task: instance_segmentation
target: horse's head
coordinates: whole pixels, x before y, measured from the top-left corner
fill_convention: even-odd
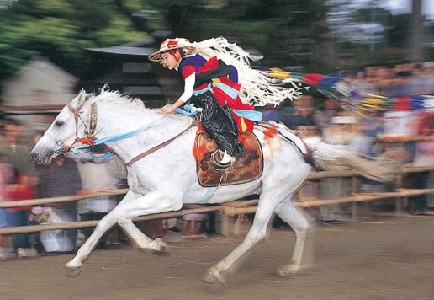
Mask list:
[[[36,163],[41,164],[49,163],[53,157],[65,154],[75,142],[86,137],[89,137],[90,133],[89,133],[92,115],[91,102],[86,100],[92,95],[85,94],[87,93],[83,89],[70,103],[63,108],[41,138],[36,144],[31,152],[31,154]]]

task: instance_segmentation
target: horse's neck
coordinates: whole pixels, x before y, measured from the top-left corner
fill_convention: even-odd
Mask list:
[[[143,127],[144,125],[157,117],[157,112],[153,110],[142,108],[138,108],[128,103],[113,103],[97,102],[98,106],[97,129],[97,134],[103,136],[107,136],[134,130]]]
[[[141,111],[133,110],[131,111],[123,109],[118,110],[108,109],[110,110],[99,109],[99,127],[101,131],[97,133],[98,137],[103,137],[123,134],[138,130],[141,131],[130,137],[117,141],[105,143],[113,149],[120,158],[126,163],[130,162],[136,156],[147,151],[153,147],[157,146],[177,135],[181,131],[188,127],[191,122],[188,118],[169,115],[162,115],[157,110],[145,109]]]

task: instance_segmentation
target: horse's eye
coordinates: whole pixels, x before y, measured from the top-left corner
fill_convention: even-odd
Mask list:
[[[64,125],[64,121],[60,121],[58,119],[55,123],[55,126],[60,127]]]

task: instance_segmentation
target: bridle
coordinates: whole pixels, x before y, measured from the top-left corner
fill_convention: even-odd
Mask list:
[[[79,142],[83,143],[84,140],[89,140],[85,142],[86,144],[95,139],[95,133],[97,121],[97,106],[95,102],[91,104],[90,119],[89,126],[87,126],[86,121],[81,117],[80,112],[83,106],[84,102],[75,108],[73,108],[71,104],[67,106],[74,116],[76,126],[75,137],[76,135],[75,142],[72,144]],[[81,138],[78,137],[79,129],[83,125],[85,129],[84,132],[84,136]],[[80,125],[79,127],[79,123],[81,123]]]
[[[75,123],[75,132],[68,135],[65,138],[58,140],[46,133],[49,138],[56,142],[57,145],[61,147],[61,148],[53,152],[55,153],[53,154],[62,155],[70,151],[75,146],[83,145],[92,146],[96,138],[95,137],[97,121],[97,106],[95,102],[91,104],[91,111],[84,119],[80,114],[84,104],[83,102],[75,108],[70,104],[66,106],[72,113],[74,117]],[[74,142],[70,145],[68,145],[64,142],[74,136],[75,135]],[[84,133],[83,137],[79,137],[79,134],[82,128],[84,128],[83,133]]]

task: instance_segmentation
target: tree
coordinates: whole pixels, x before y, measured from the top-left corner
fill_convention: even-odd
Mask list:
[[[82,0],[72,0],[68,1],[56,0],[22,0],[14,2],[11,6],[0,10],[0,34],[2,38],[0,42],[0,80],[9,77],[25,64],[33,56],[46,56],[54,63],[71,73],[79,77],[85,62],[85,48],[100,47],[120,44],[146,38],[147,34],[136,29],[131,21],[117,5],[122,5],[122,1],[114,1],[96,0],[92,1]]]
[[[8,77],[19,69],[33,56],[47,56],[53,62],[79,78],[82,74],[83,66],[86,58],[84,49],[122,44],[148,37],[148,33],[155,29],[171,29],[173,37],[185,37],[191,40],[200,40],[222,35],[248,49],[256,49],[265,55],[262,64],[283,66],[290,65],[304,66],[313,71],[332,71],[335,60],[334,42],[327,25],[326,16],[327,11],[326,0],[307,0],[303,1],[285,0],[214,0],[210,1],[184,0],[112,0],[19,0],[0,10],[0,80]]]
[[[356,40],[353,36],[363,36],[357,35],[352,31],[340,39],[339,46],[345,46],[346,51],[353,53],[357,59],[359,66],[369,64],[380,64],[393,65],[405,61],[419,62],[432,59],[434,52],[432,44],[429,44],[429,32],[432,31],[433,25],[426,20],[421,14],[421,4],[422,0],[412,0],[413,7],[412,13],[402,14],[393,14],[382,7],[383,2],[371,0],[367,6],[360,8],[354,9],[354,4],[357,1],[339,0],[327,0],[331,3],[335,4],[336,10],[335,18],[342,22],[333,24],[332,29],[334,33],[341,33],[346,31],[353,23],[360,31],[363,26],[375,25],[378,28],[383,25],[384,31],[378,31],[376,36],[371,33],[370,37],[365,34],[364,38],[360,40]],[[365,53],[359,50],[365,48]]]

